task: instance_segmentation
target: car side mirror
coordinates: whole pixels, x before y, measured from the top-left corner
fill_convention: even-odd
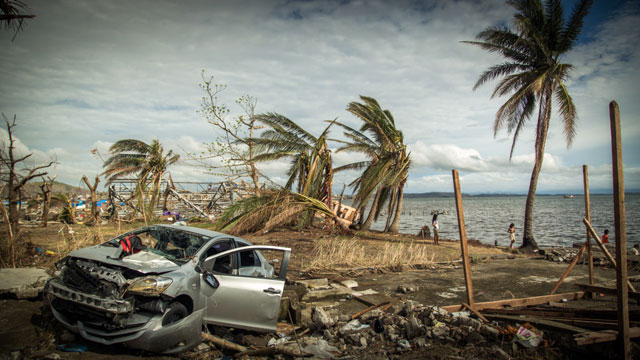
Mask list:
[[[204,281],[214,289],[219,287],[219,283],[218,281],[212,273],[208,271],[205,271],[204,275],[203,273],[203,277]]]

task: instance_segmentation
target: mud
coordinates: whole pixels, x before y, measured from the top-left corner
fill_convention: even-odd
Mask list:
[[[107,347],[76,339],[75,343],[85,344],[89,350],[84,353],[67,353],[55,350],[55,346],[62,342],[54,337],[55,332],[46,311],[42,311],[42,301],[2,299],[0,303],[0,338],[4,340],[0,345],[0,352],[4,358],[14,351],[20,351],[23,357],[33,356],[37,357],[55,353],[65,359],[69,358],[78,359],[137,358],[141,355],[149,359],[164,359],[171,358],[122,349],[115,346]],[[524,297],[548,294],[561,274],[566,270],[566,264],[555,263],[536,258],[515,258],[517,259],[494,260],[472,265],[472,280],[476,301],[488,301],[514,297]],[[369,274],[355,278],[359,285],[356,290],[373,289],[397,302],[401,300],[413,300],[423,304],[444,306],[466,302],[465,285],[461,266],[450,266],[431,270],[411,270],[397,273]],[[587,266],[578,265],[557,292],[568,292],[577,291],[576,282],[588,283]],[[596,268],[596,284],[607,285],[615,285],[615,271],[611,269]],[[352,314],[367,307],[363,304],[346,298],[338,300],[337,304],[345,314]],[[600,300],[599,306],[615,306],[614,298],[608,297],[611,301]],[[427,355],[407,353],[406,358],[420,358]],[[398,291],[399,286],[411,289],[407,293]]]

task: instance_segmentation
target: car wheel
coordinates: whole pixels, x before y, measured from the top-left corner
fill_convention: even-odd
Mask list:
[[[163,326],[169,325],[178,321],[186,317],[188,314],[186,307],[182,303],[178,302],[173,302],[168,306],[162,321]]]

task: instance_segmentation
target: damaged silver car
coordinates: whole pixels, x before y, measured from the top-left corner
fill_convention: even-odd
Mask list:
[[[58,272],[45,286],[45,294],[56,319],[65,326],[85,339],[106,345],[117,344],[153,352],[176,353],[188,350],[200,343],[203,324],[212,324],[259,331],[275,331],[290,253],[290,248],[270,246],[254,246],[246,240],[220,233],[192,227],[171,225],[153,225],[129,232],[99,245],[74,251],[57,264]]]

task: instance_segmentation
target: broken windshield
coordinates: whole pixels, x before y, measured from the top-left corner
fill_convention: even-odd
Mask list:
[[[196,253],[210,238],[205,236],[189,232],[179,228],[171,228],[155,226],[143,228],[120,236],[109,241],[102,245],[111,246],[121,246],[121,242],[128,238],[132,239],[133,236],[137,236],[140,242],[140,246],[136,247],[133,252],[134,253],[141,251],[148,251],[164,257],[169,260],[176,261],[184,261],[193,257]]]

